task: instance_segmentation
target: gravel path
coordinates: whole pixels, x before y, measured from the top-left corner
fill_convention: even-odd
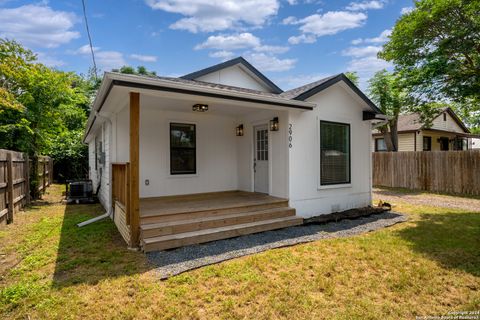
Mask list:
[[[320,225],[316,224],[305,225],[270,231],[202,244],[188,246],[171,250],[147,253],[147,258],[153,265],[157,266],[156,270],[160,278],[164,279],[197,268],[235,258],[277,248],[324,239],[332,238],[347,237],[384,228],[407,220],[405,214],[386,212],[367,217],[351,220],[345,220]]]
[[[473,211],[480,211],[480,199],[462,197],[427,193],[411,191],[412,192],[397,191],[393,189],[389,189],[373,188],[373,198],[375,199],[389,202],[393,204],[396,202],[407,202],[414,205],[424,205],[437,207],[452,208]]]

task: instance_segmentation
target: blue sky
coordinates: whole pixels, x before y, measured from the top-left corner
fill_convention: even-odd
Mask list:
[[[413,2],[409,0],[324,1],[307,0],[174,0],[86,0],[87,12],[98,67],[105,72],[125,64],[134,66],[143,65],[160,75],[178,76],[242,55],[283,89],[299,86],[326,76],[347,71],[357,71],[361,78],[361,88],[365,89],[368,78],[377,70],[391,67],[387,62],[377,59],[376,54],[387,38],[390,30],[402,13],[411,9]],[[81,3],[81,0],[52,1],[32,1],[0,0],[0,37],[15,39],[38,54],[39,61],[62,70],[85,73],[91,65]]]

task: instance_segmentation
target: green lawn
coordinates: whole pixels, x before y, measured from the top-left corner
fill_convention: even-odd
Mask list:
[[[399,203],[396,210],[409,214],[410,221],[390,228],[350,238],[326,240],[274,250],[191,271],[164,281],[159,281],[142,253],[128,251],[112,222],[108,220],[79,229],[74,224],[103,212],[99,205],[65,206],[59,202],[62,186],[52,186],[44,201],[17,215],[14,225],[0,227],[0,319],[215,319],[270,319],[274,318],[295,319],[412,319],[417,315],[441,315],[456,310],[480,310],[480,213],[440,208],[422,207]]]

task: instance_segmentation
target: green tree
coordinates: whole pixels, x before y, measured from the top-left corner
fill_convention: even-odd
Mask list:
[[[148,76],[156,76],[156,72],[147,70],[147,68],[143,66],[138,66],[136,69],[130,66],[123,66],[119,69],[112,69],[113,72],[117,72],[127,74],[143,75]]]
[[[14,41],[0,39],[0,148],[11,149],[28,153],[32,159],[32,164],[31,188],[33,198],[38,197],[37,191],[38,176],[35,170],[39,155],[52,155],[59,158],[70,157],[68,161],[72,163],[79,160],[77,155],[81,154],[81,161],[86,162],[86,147],[81,144],[81,139],[76,139],[83,130],[89,105],[88,86],[82,78],[72,73],[61,72],[47,67],[37,62],[34,54]]]
[[[369,94],[373,101],[375,102],[382,112],[389,116],[389,119],[387,124],[378,128],[378,129],[384,136],[386,145],[388,151],[398,151],[398,118],[400,114],[411,105],[410,98],[403,86],[400,78],[398,74],[391,73],[386,70],[382,70],[375,73],[373,77],[369,81]]]
[[[396,22],[389,40],[383,47],[383,51],[379,53],[380,57],[395,64],[396,70],[400,72],[410,90],[417,100],[419,104],[432,101],[449,100],[461,103],[463,107],[472,110],[479,110],[480,100],[480,1],[472,0],[420,0],[415,2],[415,7],[413,11],[404,15]]]
[[[359,85],[359,77],[357,72],[353,71],[347,71],[349,72],[345,72],[345,76],[357,86]]]

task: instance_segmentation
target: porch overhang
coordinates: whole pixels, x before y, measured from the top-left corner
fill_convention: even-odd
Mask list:
[[[286,108],[294,110],[303,111],[313,110],[316,104],[302,101],[286,99],[273,94],[263,93],[256,93],[239,88],[235,88],[199,82],[186,83],[174,78],[158,78],[106,72],[93,104],[83,139],[85,143],[92,128],[104,105],[115,87],[126,88],[130,88],[134,91],[152,91],[161,92],[185,96],[192,96],[251,104],[268,107],[284,109]]]

